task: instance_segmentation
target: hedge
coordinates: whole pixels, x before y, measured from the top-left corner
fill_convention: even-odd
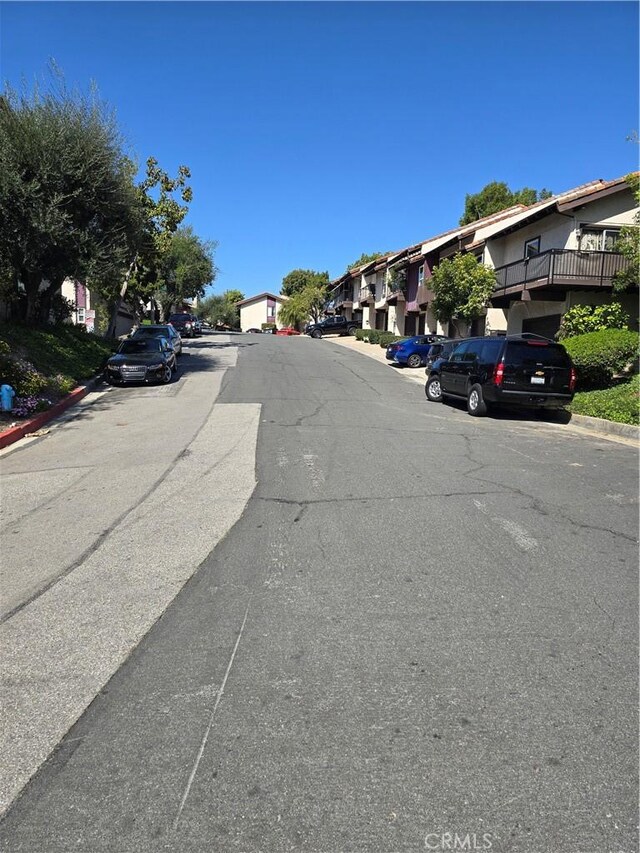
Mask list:
[[[638,332],[619,329],[609,329],[576,336],[563,340],[563,344],[573,361],[578,375],[578,385],[579,389],[594,388],[603,388],[611,385],[614,377],[621,375],[628,371],[638,357],[639,336]]]
[[[379,337],[379,344],[382,348],[386,348],[389,344],[395,342],[395,341],[406,340],[406,336],[399,336],[389,332],[381,333]]]
[[[369,329],[357,328],[355,334],[356,340],[363,341],[368,341],[368,337],[371,330]]]
[[[600,418],[616,422],[636,425],[640,425],[640,376],[635,376],[630,380],[620,383],[613,388],[589,391],[576,394],[569,408],[572,413]]]

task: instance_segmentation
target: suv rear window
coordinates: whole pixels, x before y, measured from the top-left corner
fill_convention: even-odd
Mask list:
[[[506,364],[515,367],[523,367],[534,366],[541,363],[547,366],[556,367],[569,367],[571,363],[568,355],[562,345],[537,341],[508,341],[504,359]]]

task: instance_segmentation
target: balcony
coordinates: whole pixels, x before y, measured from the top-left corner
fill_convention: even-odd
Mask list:
[[[562,299],[568,289],[597,289],[610,288],[615,273],[628,267],[630,261],[619,253],[611,252],[552,249],[522,260],[496,268],[496,285],[490,300],[494,303],[515,298],[520,298],[525,301],[537,298],[545,299],[552,298]]]
[[[368,286],[361,289],[359,295],[359,301],[361,306],[366,305],[370,305],[374,304],[375,300],[375,287]]]
[[[386,301],[388,305],[396,305],[398,302],[402,303],[406,301],[406,291],[407,287],[406,280],[395,282],[390,282],[385,288]]]
[[[416,299],[417,306],[425,306],[433,302],[435,296],[432,290],[430,290],[428,286],[422,284],[418,286],[417,292]]]
[[[353,306],[353,293],[350,289],[349,291],[341,291],[336,295],[335,300],[335,304],[336,308],[341,307],[345,307],[345,308]]]

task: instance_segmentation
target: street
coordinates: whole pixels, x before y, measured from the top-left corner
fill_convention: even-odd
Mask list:
[[[82,851],[402,851],[468,849],[538,853],[637,853],[638,458],[635,447],[520,416],[470,418],[463,407],[427,403],[420,383],[329,340],[209,334],[186,344],[178,379],[164,387],[109,389],[39,439],[2,453],[3,747],[1,850],[35,853]]]

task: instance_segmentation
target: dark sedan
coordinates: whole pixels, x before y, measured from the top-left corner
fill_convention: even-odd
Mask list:
[[[147,324],[139,326],[131,336],[131,339],[137,339],[147,337],[151,337],[164,336],[169,342],[173,348],[176,355],[182,354],[182,340],[180,335],[176,330],[172,324],[168,323],[166,324]]]
[[[113,384],[132,382],[154,382],[166,384],[170,382],[173,373],[177,368],[175,352],[167,340],[161,337],[142,337],[123,341],[116,354],[107,361],[104,377],[108,383]]]

